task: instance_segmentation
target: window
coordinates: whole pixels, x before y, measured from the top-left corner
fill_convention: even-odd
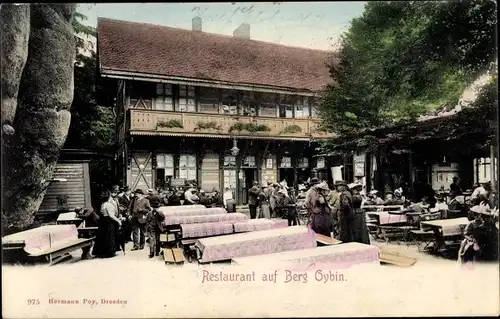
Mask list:
[[[253,91],[243,91],[242,95],[240,116],[241,115],[246,116],[256,116],[257,114],[257,103]]]
[[[259,110],[259,116],[272,117],[277,117],[278,112],[277,103],[277,96],[274,94],[262,94],[261,97],[261,101]]]
[[[237,157],[233,156],[226,155],[224,158],[224,167],[235,167],[236,165],[236,158]]]
[[[228,187],[231,189],[235,189],[236,187],[236,170],[234,169],[225,169],[224,172],[224,187]]]
[[[183,112],[196,112],[195,90],[196,89],[192,86],[180,85],[179,90],[179,102],[178,111]]]
[[[236,93],[229,90],[223,90],[222,95],[222,104],[221,109],[222,107],[221,113],[226,114],[237,114],[237,100]]]
[[[174,110],[174,104],[172,90],[172,84],[162,84],[160,83],[156,85],[156,90],[155,109],[159,110],[172,111]]]
[[[246,156],[244,159],[243,166],[248,167],[256,167],[256,163],[255,158],[254,156]]]
[[[295,97],[290,95],[280,95],[280,104],[279,102],[280,108],[280,117],[287,118],[293,118],[293,110],[295,102]]]
[[[174,159],[172,154],[157,154],[156,159],[156,166],[157,170],[163,170],[164,176],[167,177],[169,176],[172,177],[174,176]]]
[[[309,166],[309,159],[307,158],[299,158],[298,161],[298,167],[303,168],[308,168]]]
[[[215,113],[215,114],[219,113],[219,107],[218,94],[217,89],[213,88],[210,88],[200,87],[200,98],[199,111],[202,113]]]
[[[185,155],[181,155],[179,161],[179,178],[189,180],[197,180],[197,174],[196,155],[186,154]]]
[[[292,167],[291,162],[291,157],[282,157],[281,162],[281,163],[280,167],[283,168],[290,168]]]
[[[298,118],[304,117],[308,117],[310,116],[309,107],[309,101],[308,97],[299,97],[299,98],[295,107],[295,117]]]

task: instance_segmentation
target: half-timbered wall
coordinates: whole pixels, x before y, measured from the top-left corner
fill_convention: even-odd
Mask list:
[[[128,173],[127,184],[134,190],[139,188],[145,191],[153,187],[152,153],[152,152],[131,151],[130,156],[130,168]]]

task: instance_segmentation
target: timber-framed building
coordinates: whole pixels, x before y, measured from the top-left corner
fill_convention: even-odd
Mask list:
[[[329,52],[274,44],[250,39],[250,25],[243,24],[235,30],[232,37],[202,32],[201,18],[194,18],[192,31],[162,26],[100,18],[98,22],[98,34],[97,43],[99,80],[104,84],[116,111],[118,150],[117,154],[118,168],[124,183],[133,188],[158,188],[177,178],[195,180],[206,191],[228,187],[233,188],[238,203],[246,203],[248,189],[254,180],[261,183],[286,180],[290,186],[311,176],[311,169],[315,167],[314,151],[320,139],[328,137],[320,131],[317,114],[318,94],[331,81],[328,66],[333,58]],[[230,150],[236,147],[239,151],[237,155]]]

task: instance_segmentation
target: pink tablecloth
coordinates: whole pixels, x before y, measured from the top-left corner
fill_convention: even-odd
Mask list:
[[[251,219],[253,220],[249,220],[240,222],[235,222],[233,223],[234,227],[234,232],[237,233],[255,231],[265,230],[274,228],[275,224],[272,220],[266,219]]]
[[[291,227],[251,232],[242,233],[224,236],[204,238],[197,241],[196,246],[202,253],[202,257],[200,262],[209,262],[225,260],[229,260],[238,257],[252,256],[256,255],[265,254],[316,247],[316,238],[307,228],[300,226],[295,226]]]
[[[159,207],[159,210],[163,212],[164,213],[176,211],[184,211],[201,209],[205,209],[207,208],[203,205],[195,204],[197,205],[190,205],[170,206],[165,206]]]
[[[68,241],[74,240],[78,238],[78,231],[76,225],[72,224],[67,224],[65,225],[53,225],[43,226],[6,236],[2,238],[2,244],[10,243],[23,242],[25,243],[24,250],[29,254],[39,253],[53,247]]]
[[[235,258],[231,261],[238,265],[256,265],[263,264],[269,266],[282,266],[288,269],[297,266],[304,266],[308,267],[314,264],[326,266],[334,266],[335,268],[348,267],[357,264],[366,263],[379,262],[379,247],[353,242],[344,244],[319,247],[307,249],[289,251],[277,253],[255,256]]]
[[[231,221],[241,221],[249,219],[245,214],[239,213],[233,213],[229,214],[225,213],[225,214],[204,215],[182,216],[165,216],[165,225],[193,224],[198,223],[205,223]]]
[[[214,222],[212,223],[190,224],[181,224],[182,234],[182,238],[186,239],[187,238],[193,238],[214,236],[226,234],[233,234],[233,224],[230,222]]]
[[[166,211],[162,211],[166,218],[167,217],[190,216],[207,215],[212,215],[225,214],[228,212],[223,208],[207,208],[203,207],[205,208],[186,209],[172,210]]]
[[[284,228],[288,227],[288,220],[279,218],[277,219],[272,219],[272,220],[274,223],[273,228]]]

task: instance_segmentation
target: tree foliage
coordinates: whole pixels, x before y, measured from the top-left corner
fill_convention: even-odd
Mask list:
[[[71,109],[72,118],[68,136],[66,141],[65,148],[80,149],[87,149],[104,150],[110,152],[115,146],[115,121],[112,109],[108,106],[101,106],[97,104],[96,95],[98,88],[96,82],[97,62],[96,55],[93,49],[92,43],[88,37],[96,37],[96,32],[95,28],[82,24],[88,18],[82,14],[77,12],[72,22],[75,33],[75,37],[77,45],[77,54],[75,64],[74,89],[74,97]]]
[[[496,3],[488,0],[469,0],[467,1],[444,1],[428,2],[402,1],[368,2],[362,16],[353,20],[348,31],[342,37],[342,48],[339,53],[339,62],[331,67],[331,74],[336,83],[329,86],[325,92],[320,112],[325,128],[341,137],[353,134],[370,128],[414,121],[418,116],[428,112],[456,106],[463,91],[475,78],[489,67],[497,55],[496,40]]]
[[[83,23],[88,18],[77,11],[72,22],[75,34],[77,49],[74,78],[74,97],[71,109],[72,119],[65,145],[66,149],[89,149],[108,154],[113,154],[116,146],[115,133],[115,117],[111,106],[100,106],[97,101],[97,92],[102,89],[96,80],[97,70],[97,61],[91,40],[96,34],[96,29]],[[90,175],[93,206],[99,204],[99,192],[117,182],[112,163],[107,158],[94,158],[90,164]]]

